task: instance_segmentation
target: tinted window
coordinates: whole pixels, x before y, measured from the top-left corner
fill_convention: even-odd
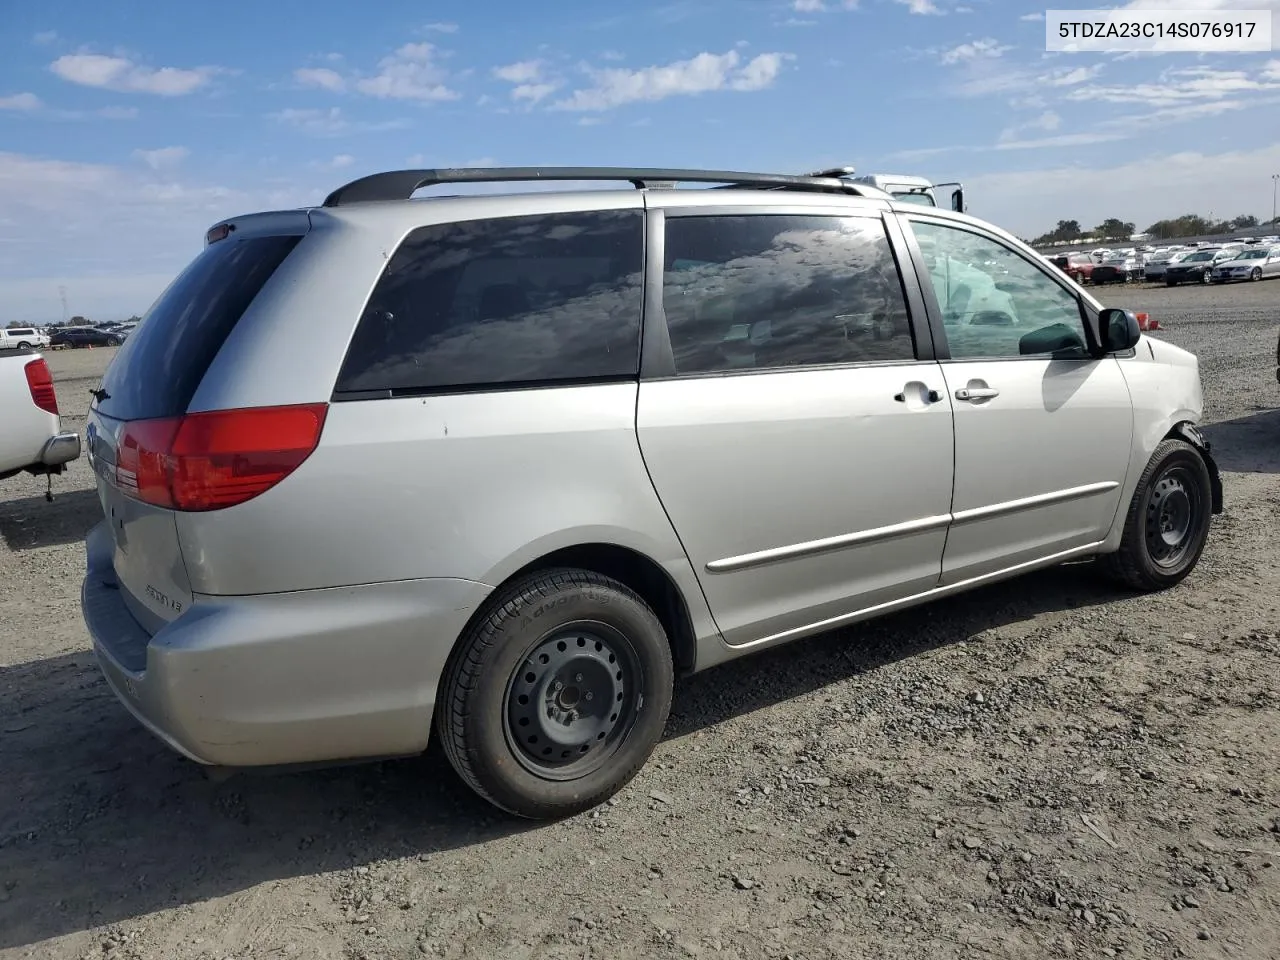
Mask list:
[[[666,224],[663,300],[677,374],[686,375],[735,370],[914,359],[914,348],[902,286],[882,222],[874,218],[753,215],[670,218]]]
[[[642,296],[643,214],[638,210],[555,214],[474,221],[418,228],[396,251],[371,297],[354,336],[338,382],[338,391],[421,391],[633,377],[638,374]]]
[[[1087,358],[1087,338],[1078,298],[1024,256],[1001,243],[975,233],[942,224],[919,222],[912,225],[929,271],[929,278],[942,313],[952,359],[1028,357]]]
[[[126,420],[171,416],[184,412],[200,382],[228,335],[260,290],[301,239],[297,236],[225,239],[207,246],[161,295],[127,339],[105,373],[101,386],[108,396],[97,403],[97,409],[108,416]],[[78,340],[105,336],[99,331],[75,330],[66,334]]]

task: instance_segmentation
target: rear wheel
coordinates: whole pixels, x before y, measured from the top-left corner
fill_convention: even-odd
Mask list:
[[[1134,589],[1149,591],[1169,588],[1183,580],[1197,564],[1207,540],[1212,510],[1212,487],[1208,468],[1199,452],[1185,441],[1169,439],[1159,444],[1141,477],[1126,514],[1124,530],[1119,550],[1104,557],[1105,569],[1113,578]]]
[[[31,349],[31,344],[26,341],[20,341],[17,345],[17,349]]]
[[[114,336],[110,336],[106,338],[106,345],[111,346],[116,346],[120,345],[121,341],[119,337]]]
[[[488,613],[463,636],[445,671],[436,710],[438,734],[454,769],[480,796],[509,813],[532,819],[555,819],[570,816],[600,804],[626,785],[646,761],[661,736],[670,709],[674,671],[669,641],[657,616],[639,596],[619,582],[586,570],[558,569],[533,574],[512,584],[496,597]]]

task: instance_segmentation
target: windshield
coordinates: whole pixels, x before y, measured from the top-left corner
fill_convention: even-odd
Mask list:
[[[1266,251],[1260,250],[1250,250],[1240,254],[1234,259],[1242,260],[1261,259],[1265,259],[1267,255]]]
[[[1197,261],[1204,261],[1211,260],[1215,256],[1215,252],[1198,252],[1188,256],[1186,259],[1188,262]]]
[[[898,201],[908,203],[933,207],[936,205],[932,196],[928,193],[911,191],[905,191],[901,192],[893,192],[892,196]]]

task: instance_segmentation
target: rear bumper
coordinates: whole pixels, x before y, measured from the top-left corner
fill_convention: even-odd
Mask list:
[[[81,453],[81,437],[76,431],[65,431],[57,434],[49,439],[43,447],[40,460],[42,465],[49,467],[58,467],[77,459]]]
[[[111,564],[112,542],[105,522],[91,531],[87,543],[87,572],[82,588],[82,611],[108,684],[135,718],[173,749],[198,763],[223,766],[272,766],[414,754],[426,748],[439,678],[456,636],[492,588],[472,581],[439,578],[246,597],[198,596],[186,611],[150,637],[129,613]]]

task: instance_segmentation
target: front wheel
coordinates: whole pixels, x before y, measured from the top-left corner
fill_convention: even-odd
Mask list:
[[[16,345],[19,350],[31,349],[31,344],[25,341],[21,341]]]
[[[1261,268],[1255,267],[1250,274],[1250,281],[1260,281],[1262,278],[1262,272]]]
[[[1208,271],[1206,271],[1201,273],[1200,278],[1200,282],[1203,284],[1208,284],[1212,279]]]
[[[499,808],[521,817],[544,820],[568,817],[600,804],[625,786],[640,769],[660,739],[671,705],[674,670],[670,646],[661,622],[643,599],[620,582],[590,571],[564,568],[531,574],[496,595],[487,614],[462,637],[446,668],[436,706],[437,730],[451,764],[472,790]]]
[[[1140,479],[1126,514],[1124,530],[1119,550],[1103,558],[1107,572],[1116,580],[1136,590],[1151,591],[1166,589],[1182,581],[1195,567],[1207,541],[1212,511],[1212,485],[1208,467],[1199,452],[1185,441],[1168,439],[1158,445]]]
[[[121,342],[120,338],[113,336],[106,338],[106,346],[119,346]]]

